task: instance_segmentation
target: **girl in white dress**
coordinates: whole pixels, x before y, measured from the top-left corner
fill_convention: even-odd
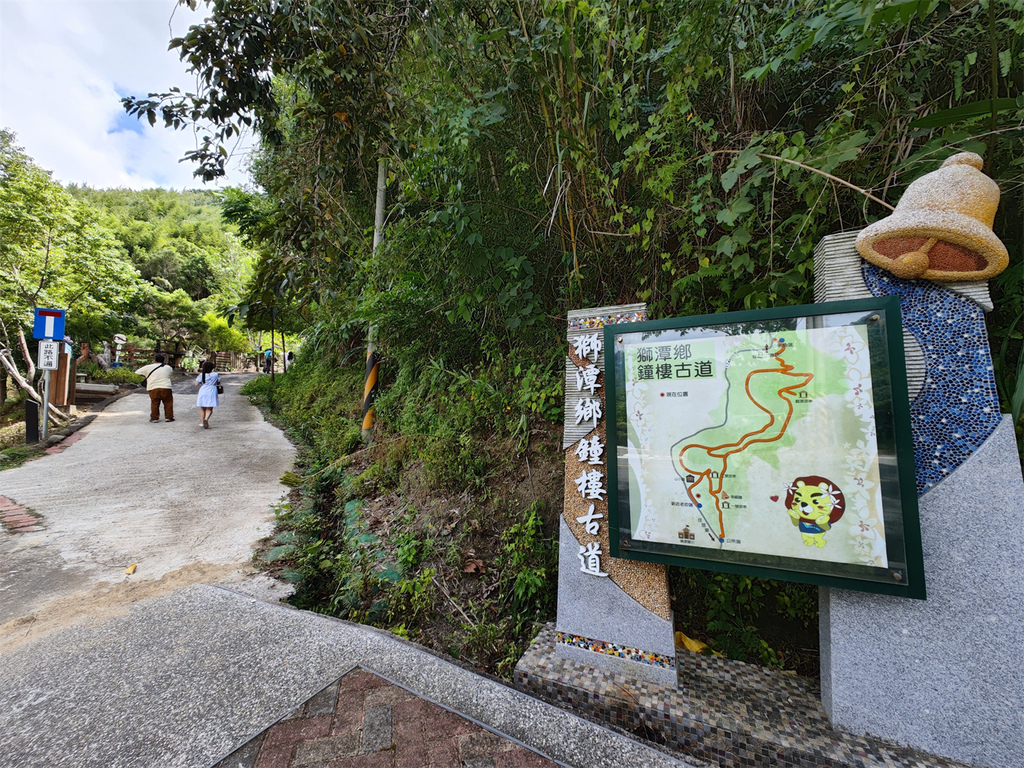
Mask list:
[[[214,371],[215,363],[209,359],[203,365],[200,373],[195,382],[199,389],[196,406],[200,408],[200,422],[204,429],[209,429],[209,420],[213,413],[213,409],[219,405],[217,386],[220,381],[220,376]]]

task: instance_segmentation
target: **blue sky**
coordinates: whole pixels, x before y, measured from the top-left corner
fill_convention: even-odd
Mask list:
[[[191,91],[196,84],[174,52],[167,51],[168,41],[202,19],[202,15],[177,6],[176,0],[0,0],[0,126],[15,131],[18,143],[42,167],[52,171],[59,182],[87,184],[96,188],[203,188],[202,182],[192,177],[193,165],[177,161],[197,143],[191,131],[172,131],[127,117],[120,104],[121,95],[166,91],[172,85]],[[233,160],[228,179],[215,186],[247,184],[243,147]]]

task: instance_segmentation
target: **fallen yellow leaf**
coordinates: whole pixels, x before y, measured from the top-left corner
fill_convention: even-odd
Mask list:
[[[707,648],[707,644],[695,639],[689,638],[683,632],[675,632],[675,643],[676,647],[682,647],[694,653],[701,653]]]
[[[136,564],[130,564],[124,571],[126,574],[131,575],[135,573],[137,567]]]

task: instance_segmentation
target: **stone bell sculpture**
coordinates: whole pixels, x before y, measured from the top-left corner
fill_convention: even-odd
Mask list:
[[[992,227],[1000,196],[998,185],[981,171],[983,160],[977,153],[963,152],[949,157],[939,169],[923,176],[910,184],[891,215],[865,228],[856,239],[856,248],[864,259],[904,279],[919,278],[942,282],[987,280],[1001,273],[1008,265],[1008,250],[993,232]]]

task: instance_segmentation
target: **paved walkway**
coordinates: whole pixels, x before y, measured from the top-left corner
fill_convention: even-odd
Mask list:
[[[244,574],[254,543],[272,530],[271,506],[284,491],[277,480],[293,463],[293,447],[238,394],[242,376],[227,379],[227,393],[208,430],[199,427],[191,382],[176,383],[176,422],[149,424],[147,396],[133,394],[114,403],[62,450],[0,474],[0,690],[0,768],[204,768],[311,768],[315,766],[413,768],[539,768],[554,765],[639,768],[683,765],[677,760],[436,656],[389,633],[297,610],[238,591],[259,592]]]
[[[306,768],[310,766],[330,766],[336,768],[445,768],[468,765],[477,768],[556,768],[556,763],[525,745],[499,735],[453,712],[417,696],[412,692],[373,673],[356,667],[218,764],[214,768]]]
[[[64,598],[62,612],[101,590],[105,603],[111,598],[109,587],[122,584],[147,594],[158,591],[158,583],[172,573],[171,586],[190,581],[186,571],[192,570],[198,579],[221,578],[250,561],[254,543],[271,533],[273,522],[271,507],[287,490],[277,481],[293,462],[294,448],[238,391],[248,376],[225,376],[225,393],[207,431],[200,428],[192,379],[175,381],[175,422],[149,423],[149,398],[143,390],[109,404],[65,449],[0,473],[0,494],[21,517],[5,513],[0,538],[0,641],[10,628],[3,624],[32,616],[39,620],[55,610],[54,598]],[[129,578],[123,570],[134,563],[137,571]]]
[[[591,768],[659,768],[686,764],[436,656],[389,633],[269,603],[219,587],[196,584],[168,595],[137,603],[130,612],[93,627],[70,627],[9,652],[0,660],[0,765],[22,768],[69,766],[80,768],[178,768],[213,765],[270,768],[285,766],[360,766],[505,768],[547,765],[538,754],[558,764]],[[222,760],[269,728],[256,758],[244,750]],[[404,690],[386,691],[377,679],[361,674],[347,676],[357,666]],[[329,688],[339,680],[336,699]]]

